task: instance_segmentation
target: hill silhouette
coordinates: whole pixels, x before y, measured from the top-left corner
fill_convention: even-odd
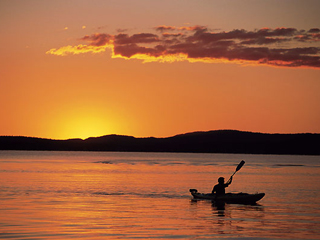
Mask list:
[[[312,155],[320,155],[320,134],[303,133],[299,134],[272,134],[249,132],[230,130],[216,130],[218,131],[198,132],[187,133],[165,138],[156,138],[152,137],[146,138],[136,138],[131,136],[115,135],[109,135],[98,137],[92,137],[84,140],[80,139],[57,140],[31,137],[9,136],[0,136],[0,150],[47,150],[70,151],[122,151],[145,152],[183,152],[206,153],[234,153],[257,154],[289,154]]]

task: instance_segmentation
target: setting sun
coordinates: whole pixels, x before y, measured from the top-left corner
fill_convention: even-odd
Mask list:
[[[95,108],[79,107],[75,107],[71,109],[62,109],[60,114],[55,117],[55,122],[49,119],[47,120],[53,125],[59,126],[59,131],[49,133],[50,135],[54,135],[54,138],[62,139],[73,138],[79,138],[83,139],[111,134],[118,130],[115,123],[116,122],[113,118],[113,116],[109,115],[101,110],[97,107]]]
[[[75,119],[71,119],[65,123],[64,130],[64,134],[61,134],[66,137],[79,138],[85,139],[91,137],[95,137],[104,135],[109,134],[113,132],[114,131],[107,126],[107,122],[102,119],[97,118],[89,116],[82,116],[80,117]]]

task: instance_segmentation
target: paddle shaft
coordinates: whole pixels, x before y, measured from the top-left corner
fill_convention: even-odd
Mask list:
[[[245,163],[246,162],[242,160],[238,165],[235,171],[231,176],[228,181],[229,182],[233,176],[234,176],[236,172],[240,170]]]

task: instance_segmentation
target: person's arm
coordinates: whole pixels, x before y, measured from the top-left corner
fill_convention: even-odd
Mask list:
[[[233,178],[232,175],[228,181],[227,181],[226,185],[229,186],[232,182]]]

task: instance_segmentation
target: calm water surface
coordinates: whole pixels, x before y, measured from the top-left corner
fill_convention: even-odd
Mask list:
[[[320,233],[320,156],[312,156],[216,154],[144,153],[83,152],[0,151],[0,239],[134,239],[138,238],[175,239],[281,239],[319,239]],[[202,192],[210,192],[218,177],[223,176],[227,178],[233,173],[237,165],[243,159],[247,163],[234,177],[233,182],[227,190],[231,192],[246,192],[250,193],[265,192],[266,196],[256,205],[227,204],[223,206],[216,206],[207,200],[193,201],[188,189],[195,188]]]

